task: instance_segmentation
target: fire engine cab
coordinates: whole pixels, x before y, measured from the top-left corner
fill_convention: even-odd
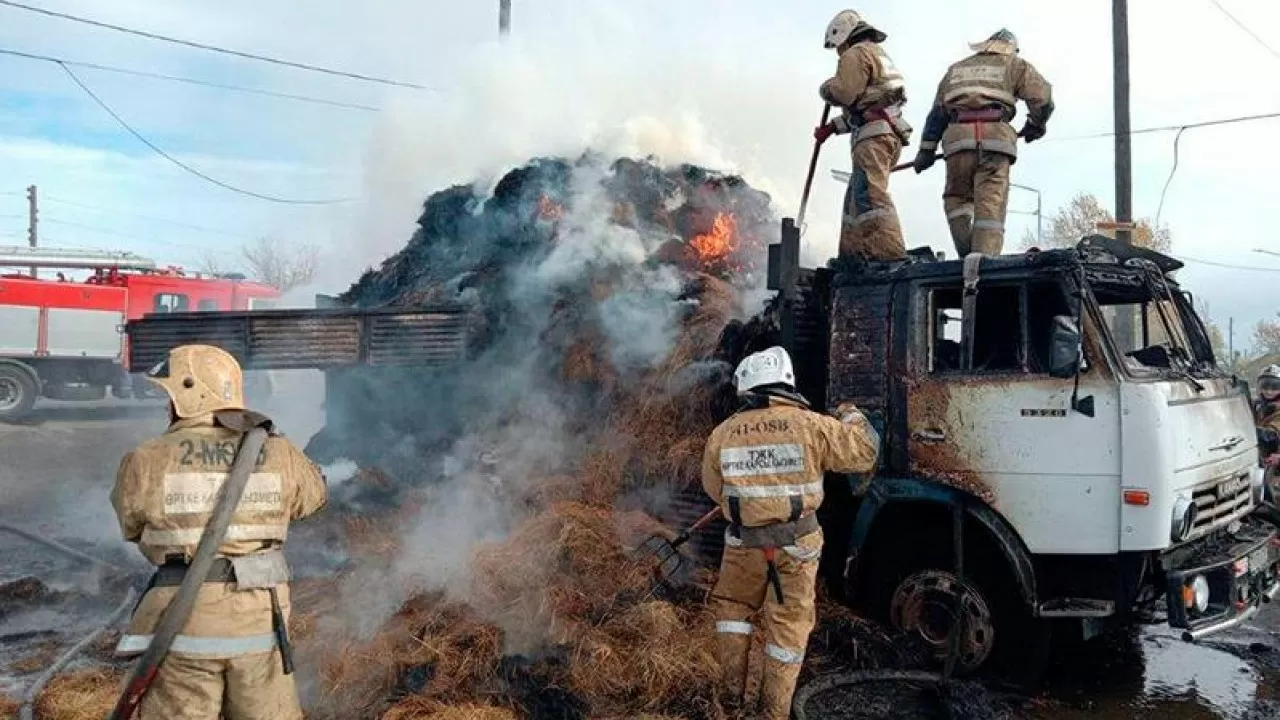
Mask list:
[[[154,261],[131,253],[20,247],[0,247],[0,274],[0,295],[0,421],[13,421],[29,412],[39,397],[67,401],[104,400],[109,389],[116,398],[151,396],[149,384],[136,375],[147,368],[128,368],[123,328],[126,322],[149,314],[189,311],[268,309],[279,297],[281,292],[267,285],[245,280],[243,276],[189,273],[175,267],[159,268]],[[88,271],[85,277],[70,279],[69,271]],[[34,277],[40,269],[56,277]]]

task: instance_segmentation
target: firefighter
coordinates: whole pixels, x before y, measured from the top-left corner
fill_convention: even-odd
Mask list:
[[[1258,430],[1260,450],[1263,462],[1267,469],[1267,483],[1269,487],[1275,484],[1280,466],[1280,365],[1272,364],[1261,370],[1258,379],[1258,397],[1254,404],[1255,424]],[[1273,502],[1280,499],[1273,496]],[[1273,493],[1278,488],[1272,488]]]
[[[319,470],[295,445],[274,431],[267,440],[186,625],[176,637],[138,711],[137,720],[287,720],[303,718],[293,678],[284,671],[282,652],[289,652],[286,627],[289,610],[288,571],[282,551],[290,520],[312,515],[327,502],[326,481]],[[123,457],[111,497],[125,541],[136,543],[145,557],[158,567],[115,651],[121,656],[143,654],[160,618],[175,595],[215,506],[219,486],[227,477],[242,435],[262,417],[244,409],[242,371],[233,356],[218,348],[199,344],[177,347],[147,375],[169,395],[170,426],[161,436],[143,443]]]
[[[815,622],[815,586],[823,538],[815,513],[823,498],[824,472],[869,473],[875,466],[880,438],[859,410],[849,404],[837,410],[838,419],[812,411],[807,401],[796,392],[792,360],[782,347],[773,347],[746,357],[735,371],[736,389],[745,402],[741,410],[713,430],[704,453],[702,475],[704,490],[719,505],[729,522],[719,578],[712,595],[722,676],[722,700],[730,711],[743,710],[753,617],[762,613],[765,645],[760,701],[764,718],[786,719],[810,634]]]
[[[888,35],[866,22],[854,10],[843,10],[833,18],[826,30],[825,47],[835,49],[839,56],[836,74],[820,86],[819,93],[824,102],[841,109],[841,116],[815,129],[814,138],[821,144],[835,134],[851,134],[853,175],[845,195],[839,253],[840,257],[857,256],[865,260],[890,261],[906,258],[905,245],[898,216],[888,188],[891,171],[898,161],[903,147],[909,143],[912,129],[902,116],[901,108],[907,100],[903,78],[881,46]]]
[[[980,43],[970,44],[975,54],[952,65],[942,79],[924,129],[921,145],[912,165],[919,174],[933,165],[938,144],[941,140],[946,159],[946,184],[943,198],[947,220],[957,252],[961,258],[972,252],[990,256],[1002,253],[1011,165],[1016,161],[1018,136],[1030,143],[1045,136],[1046,125],[1054,109],[1050,85],[1030,63],[1020,57],[1016,36],[1004,28]],[[1016,100],[1024,100],[1029,113],[1021,132],[1016,132],[1011,123],[1016,114]]]

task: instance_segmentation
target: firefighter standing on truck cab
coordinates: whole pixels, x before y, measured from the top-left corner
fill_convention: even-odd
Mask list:
[[[1015,35],[1003,28],[985,41],[970,45],[975,54],[950,66],[939,85],[935,100],[926,122],[920,148],[913,164],[917,174],[934,165],[939,140],[945,153],[946,185],[943,198],[947,220],[958,255],[962,258],[973,252],[989,256],[1002,254],[1011,166],[1017,159],[1017,139],[1020,135],[1029,143],[1043,137],[1054,108],[1050,85],[1020,53]],[[1016,114],[1016,100],[1024,100],[1029,114],[1021,132],[1015,132],[1011,122]]]
[[[1258,430],[1260,451],[1266,471],[1265,481],[1271,493],[1273,503],[1280,501],[1276,494],[1280,489],[1280,447],[1280,365],[1273,364],[1264,368],[1260,373],[1258,379],[1258,397],[1254,404],[1255,424]]]
[[[189,619],[175,639],[137,712],[137,720],[291,720],[303,718],[293,677],[282,670],[289,605],[288,570],[282,551],[290,520],[316,513],[327,501],[326,481],[317,466],[287,439],[273,432],[264,446]],[[214,346],[189,345],[173,349],[168,358],[147,375],[170,395],[170,426],[164,434],[140,445],[123,458],[111,497],[125,540],[137,544],[144,556],[158,567],[115,651],[129,657],[145,652],[158,621],[177,592],[232,465],[242,435],[264,419],[244,409],[242,371],[233,356]]]
[[[721,695],[728,710],[743,709],[754,615],[763,613],[765,646],[760,701],[764,718],[783,720],[789,717],[792,698],[810,635],[815,623],[815,588],[823,536],[814,513],[822,502],[824,472],[869,473],[876,464],[880,437],[851,403],[837,410],[838,419],[810,410],[807,400],[797,394],[791,358],[782,347],[774,347],[744,358],[735,372],[736,389],[746,405],[712,432],[703,457],[702,480],[705,491],[720,507],[729,524],[719,577],[712,596],[723,685]]]
[[[900,260],[906,258],[905,245],[897,212],[888,188],[892,169],[898,162],[903,147],[909,143],[912,128],[902,117],[901,108],[906,102],[904,79],[881,46],[888,36],[866,22],[854,10],[843,10],[828,24],[824,46],[837,51],[839,58],[836,74],[821,85],[819,94],[825,102],[842,110],[841,117],[815,129],[814,137],[820,144],[835,134],[851,134],[853,170],[844,201],[842,230],[839,245],[840,258],[855,255],[865,260],[882,261]]]

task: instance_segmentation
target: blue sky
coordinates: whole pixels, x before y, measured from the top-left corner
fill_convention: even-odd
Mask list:
[[[421,92],[353,82],[173,46],[0,7],[0,47],[384,107],[381,114],[331,108],[81,69],[78,75],[147,137],[203,172],[254,191],[299,198],[355,197],[357,202],[325,207],[279,205],[234,195],[173,168],[123,132],[54,65],[0,56],[0,221],[0,243],[23,233],[23,188],[34,182],[41,187],[44,238],[51,244],[128,248],[167,263],[194,265],[206,251],[233,261],[238,244],[261,234],[325,247],[322,290],[335,290],[405,242],[423,196],[444,184],[492,175],[530,155],[598,147],[731,166],[771,192],[783,212],[794,212],[818,112],[817,85],[834,69],[835,55],[820,46],[825,23],[844,5],[810,0],[600,0],[514,0],[512,43],[495,43],[496,1],[316,0],[306,3],[42,0],[40,6],[179,37],[427,85],[439,92]],[[1063,139],[1111,128],[1110,1],[876,0],[855,6],[890,35],[886,47],[908,80],[908,116],[919,130],[940,74],[975,41],[1006,25],[1020,36],[1024,54],[1053,82],[1058,110],[1045,141],[1028,147],[1014,170],[1014,181],[1041,189],[1047,213],[1083,189],[1112,204],[1111,141]],[[1280,110],[1280,60],[1228,21],[1208,0],[1130,0],[1134,127],[1145,127]],[[1279,249],[1270,207],[1275,202],[1276,120],[1186,132],[1161,221],[1172,227],[1175,254],[1233,264],[1280,267],[1280,260],[1249,252],[1256,247]],[[1231,270],[1190,263],[1182,278],[1221,323],[1234,315],[1240,344],[1256,320],[1276,314],[1276,273]],[[896,175],[893,186],[910,245],[950,246],[940,204],[941,167],[923,176]],[[808,258],[820,261],[835,248],[841,189],[828,172],[849,167],[846,145],[826,146],[806,237]],[[1135,137],[1135,211],[1153,216],[1172,161],[1172,132]],[[1274,46],[1280,45],[1280,5],[1269,0],[1220,0]],[[1008,237],[1017,239],[1035,218],[1013,213]],[[221,231],[216,233],[138,218],[148,214]],[[1031,210],[1035,195],[1015,190],[1011,208]],[[58,200],[103,207],[111,212],[83,209]]]

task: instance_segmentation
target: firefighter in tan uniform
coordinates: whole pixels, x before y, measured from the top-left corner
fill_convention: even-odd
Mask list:
[[[290,520],[309,516],[326,504],[327,488],[320,470],[290,441],[273,432],[266,442],[185,628],[178,635],[138,710],[137,720],[290,720],[303,718],[292,675],[284,673],[280,640],[288,630],[273,623],[273,615],[287,621],[289,610],[288,570],[282,551]],[[190,344],[176,348],[149,376],[170,395],[171,424],[164,434],[137,447],[123,458],[111,497],[125,540],[133,542],[158,569],[115,651],[129,657],[145,652],[159,619],[177,591],[232,464],[241,437],[261,417],[244,410],[242,372],[236,360],[222,349]]]
[[[760,701],[764,718],[783,720],[789,717],[791,702],[815,617],[815,587],[823,536],[814,513],[822,502],[824,472],[867,473],[874,469],[880,440],[863,415],[850,404],[839,409],[840,420],[810,410],[806,400],[796,393],[792,363],[784,348],[774,347],[745,358],[735,372],[737,391],[746,399],[745,407],[712,431],[704,454],[702,474],[704,490],[721,508],[729,523],[719,578],[712,596],[723,682],[722,695],[727,708],[740,710],[745,698],[753,616],[763,614],[765,646]]]
[[[1271,364],[1262,370],[1258,379],[1258,398],[1254,403],[1255,424],[1258,430],[1261,458],[1266,469],[1265,482],[1270,490],[1273,503],[1279,503],[1280,499],[1277,495],[1280,490],[1280,365]]]
[[[962,258],[973,252],[989,256],[1002,254],[1011,165],[1017,160],[1017,137],[1022,136],[1029,143],[1043,137],[1054,108],[1050,85],[1030,63],[1018,56],[1019,49],[1014,35],[1003,28],[985,41],[971,45],[975,54],[951,66],[943,77],[925,127],[920,148],[912,165],[919,174],[933,165],[937,146],[941,140],[946,160],[945,213],[957,252]],[[1021,132],[1016,132],[1011,123],[1016,114],[1016,100],[1025,101],[1029,114]]]
[[[906,258],[905,245],[899,220],[888,186],[892,169],[898,161],[903,147],[909,143],[912,129],[903,118],[901,110],[906,101],[904,79],[880,45],[887,38],[886,34],[867,23],[853,10],[843,10],[831,21],[826,31],[825,47],[834,49],[840,54],[836,74],[821,85],[819,93],[825,102],[842,110],[841,116],[814,131],[815,138],[820,144],[835,134],[851,134],[853,172],[845,197],[839,251],[841,257],[855,255],[865,260],[890,261]]]

